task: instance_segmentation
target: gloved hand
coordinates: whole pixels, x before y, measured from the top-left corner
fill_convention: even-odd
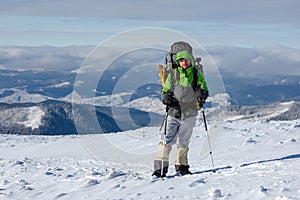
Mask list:
[[[163,104],[168,105],[170,105],[172,102],[172,94],[168,92],[169,93],[165,93],[162,95],[163,103]]]
[[[204,104],[205,102],[208,97],[208,91],[204,90],[200,88],[199,89],[195,91],[198,102]]]

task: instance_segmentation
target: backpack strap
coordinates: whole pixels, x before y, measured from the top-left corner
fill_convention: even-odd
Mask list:
[[[178,68],[173,68],[175,69],[171,69],[170,76],[171,74],[171,82],[172,84],[170,89],[173,93],[174,91],[175,83],[179,80],[180,76],[180,74],[177,69]]]
[[[192,87],[194,91],[196,91],[199,85],[198,84],[198,71],[195,66],[193,69],[193,80]]]

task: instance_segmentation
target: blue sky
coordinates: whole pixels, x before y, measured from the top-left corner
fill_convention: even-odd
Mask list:
[[[57,46],[78,45],[96,45],[115,34],[135,28],[148,27],[158,27],[172,29],[183,33],[191,37],[204,46],[225,45],[248,47],[265,47],[279,45],[300,48],[300,25],[299,20],[300,16],[300,1],[294,0],[254,0],[250,2],[238,0],[218,1],[201,1],[197,0],[183,1],[158,0],[148,1],[132,0],[128,1],[116,0],[105,1],[89,0],[85,1],[79,0],[0,0],[0,46],[28,46],[51,45]]]

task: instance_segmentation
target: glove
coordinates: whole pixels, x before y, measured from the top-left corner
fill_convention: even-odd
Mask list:
[[[199,89],[195,91],[198,102],[204,104],[206,100],[208,97],[208,91],[204,90],[200,88],[201,89]]]
[[[163,103],[163,104],[168,105],[170,105],[172,102],[172,94],[170,93],[165,93],[162,95]]]

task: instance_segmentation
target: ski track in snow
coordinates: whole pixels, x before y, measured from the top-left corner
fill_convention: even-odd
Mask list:
[[[151,176],[152,170],[152,154],[147,154],[148,159],[141,161],[137,160],[127,163],[129,158],[115,155],[115,160],[120,162],[111,162],[104,154],[97,160],[89,154],[82,143],[85,137],[94,137],[89,135],[81,136],[74,135],[66,136],[32,136],[0,135],[0,199],[119,199],[264,199],[300,199],[300,120],[292,121],[263,122],[233,121],[225,123],[222,135],[216,147],[213,152],[213,156],[217,172],[213,173],[209,155],[204,159],[199,158],[199,149],[204,136],[196,136],[191,144],[189,157],[191,169],[194,174],[181,177],[174,176],[174,168],[171,164],[168,178],[164,179],[152,180]],[[108,138],[119,138],[121,142],[126,134],[154,134],[158,129],[157,127],[149,128],[114,134],[106,134]],[[157,136],[144,141],[144,149],[155,149],[158,142]],[[127,140],[125,146],[130,145],[141,153],[143,146],[135,140]],[[111,156],[118,151],[112,148],[106,152]],[[204,130],[201,124],[195,131]]]

